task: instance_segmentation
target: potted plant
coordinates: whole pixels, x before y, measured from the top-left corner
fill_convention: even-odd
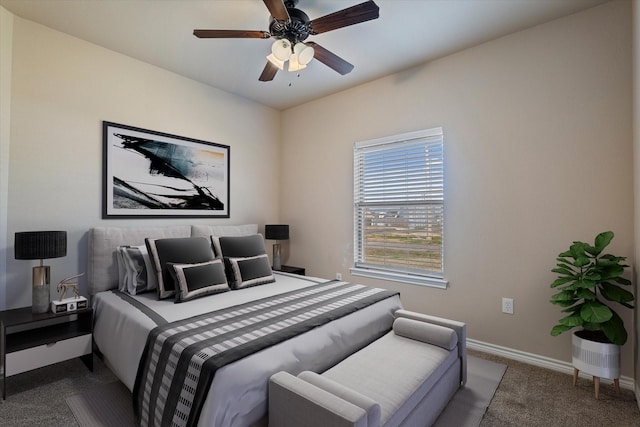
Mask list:
[[[596,399],[598,395],[598,377],[614,379],[617,387],[620,370],[620,348],[627,340],[628,335],[623,320],[606,301],[619,304],[632,309],[633,294],[622,287],[631,286],[631,282],[622,276],[627,265],[622,263],[627,258],[602,253],[615,236],[611,230],[598,234],[593,245],[578,241],[573,242],[568,251],[560,253],[557,259],[557,266],[551,271],[560,275],[550,286],[558,292],[551,297],[551,303],[563,307],[562,313],[567,313],[551,331],[551,335],[556,336],[577,327],[583,328],[573,333],[572,339],[573,347],[574,386],[577,378],[578,371],[582,370],[594,376],[596,380]]]

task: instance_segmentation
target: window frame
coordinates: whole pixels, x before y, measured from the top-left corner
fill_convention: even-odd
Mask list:
[[[353,143],[353,184],[354,192],[353,196],[354,206],[353,218],[354,222],[353,238],[354,238],[353,266],[350,270],[352,275],[439,288],[447,288],[448,282],[444,276],[444,206],[445,202],[444,191],[444,133],[442,127],[428,129],[357,142]],[[364,245],[364,236],[364,223],[359,212],[363,206],[371,206],[370,203],[358,199],[363,192],[359,162],[362,156],[369,151],[386,145],[390,150],[397,149],[404,145],[423,142],[427,144],[440,143],[442,170],[441,176],[442,182],[441,193],[442,195],[438,202],[426,197],[422,199],[418,205],[423,206],[428,210],[430,205],[435,205],[442,210],[440,252],[441,256],[440,265],[440,270],[414,269],[403,269],[377,264],[368,264],[363,262],[364,256],[361,252]],[[405,207],[412,205],[416,205],[416,201],[395,201],[394,204]],[[425,160],[430,156],[426,155]]]

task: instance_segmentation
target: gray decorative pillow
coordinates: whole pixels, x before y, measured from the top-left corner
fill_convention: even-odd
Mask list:
[[[157,288],[157,278],[148,254],[147,248],[144,246],[121,246],[117,248],[117,254],[119,273],[119,290],[126,292],[133,295],[153,290]]]
[[[127,292],[127,271],[126,264],[124,260],[124,256],[123,254],[125,246],[120,246],[116,248],[116,255],[118,271],[118,290],[122,292]]]
[[[260,234],[253,234],[255,235],[243,236],[222,236],[224,237],[210,236],[212,244],[216,252],[216,257],[249,257],[262,254],[266,254],[266,250],[263,236]]]
[[[154,239],[149,238],[145,239],[146,245],[155,270],[157,274],[158,284],[158,298],[161,299],[172,297],[176,294],[176,287],[170,272],[168,263],[187,264],[194,264],[201,263],[213,260],[215,256],[209,239],[202,237],[194,237],[192,238],[176,238]]]
[[[275,282],[275,278],[272,272],[267,254],[265,254],[248,257],[225,257],[225,263],[227,267],[230,284],[232,289],[238,289]]]
[[[196,264],[181,264],[169,263],[170,271],[176,285],[176,303],[183,302],[207,295],[229,291],[230,289],[227,282],[223,261],[219,259]]]

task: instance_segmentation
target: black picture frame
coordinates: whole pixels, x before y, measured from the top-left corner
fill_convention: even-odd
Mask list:
[[[103,218],[230,218],[230,146],[109,122],[103,120]]]

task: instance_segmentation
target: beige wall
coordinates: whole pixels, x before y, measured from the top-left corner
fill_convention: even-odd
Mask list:
[[[9,164],[8,216],[8,248],[6,284],[6,306],[11,308],[30,305],[30,276],[34,262],[13,260],[13,236],[16,231],[47,229],[68,230],[68,256],[46,262],[52,267],[52,283],[86,269],[86,231],[93,226],[192,223],[194,220],[101,220],[102,176],[102,124],[103,120],[229,145],[231,164],[231,185],[230,220],[195,220],[200,223],[260,223],[277,220],[279,191],[274,170],[278,165],[279,143],[279,112],[86,42],[14,16],[13,49],[13,72],[11,90],[11,154]]]
[[[6,231],[7,227],[8,199],[8,180],[10,135],[11,77],[13,21],[13,15],[0,6],[0,311],[6,308],[5,286],[6,280],[6,264],[8,256],[8,240]]]
[[[640,277],[640,162],[640,0],[634,0],[632,17],[633,27],[633,62],[632,66],[633,70],[633,130],[634,152],[634,177],[635,211],[634,215],[635,229],[635,277],[636,291],[638,286],[638,281]],[[640,406],[640,316],[638,312],[638,301],[636,301],[636,309],[634,310],[635,330],[634,352],[635,368],[634,374],[636,399]]]
[[[309,274],[331,278],[340,271],[344,278],[399,290],[405,307],[468,322],[469,338],[561,360],[570,360],[570,336],[550,337],[549,330],[561,316],[560,309],[548,303],[556,255],[576,240],[592,240],[597,233],[609,229],[617,233],[611,251],[634,259],[632,128],[631,119],[631,23],[629,2],[613,2],[475,47],[403,72],[284,112],[281,193],[281,219],[291,224],[288,263],[306,267]],[[353,242],[352,142],[434,127],[443,126],[445,138],[446,179],[445,208],[445,269],[451,287],[445,290],[351,277]],[[623,350],[623,375],[632,376],[632,338]],[[501,314],[501,297],[514,297],[515,315]],[[632,312],[622,312],[627,324],[632,326]]]

